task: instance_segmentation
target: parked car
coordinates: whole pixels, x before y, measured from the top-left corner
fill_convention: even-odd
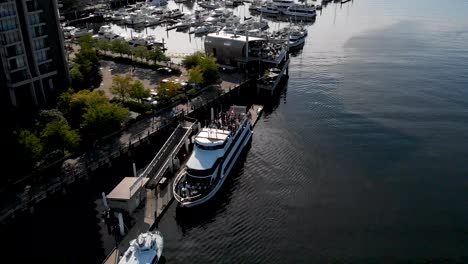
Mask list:
[[[173,70],[167,67],[164,67],[157,69],[158,73],[165,74],[170,74],[174,71]]]

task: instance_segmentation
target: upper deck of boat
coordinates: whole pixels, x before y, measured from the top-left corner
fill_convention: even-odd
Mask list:
[[[214,144],[219,144],[224,142],[227,138],[231,132],[228,130],[219,129],[213,128],[203,128],[197,135],[195,139],[198,143],[211,145]]]

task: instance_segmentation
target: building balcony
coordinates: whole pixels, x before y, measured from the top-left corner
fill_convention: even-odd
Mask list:
[[[13,27],[11,28],[0,28],[0,34],[3,33],[8,33],[18,30],[18,27]]]
[[[2,6],[2,5],[7,3],[14,2],[14,0],[0,0],[0,6]]]
[[[26,65],[21,65],[23,66],[9,66],[8,69],[10,73],[10,74],[14,74],[13,73],[21,71],[26,69]]]
[[[42,35],[36,36],[32,36],[33,41],[34,40],[48,37],[48,34],[44,34]]]
[[[42,11],[39,6],[38,6],[36,1],[28,1],[26,2],[27,10],[30,13],[40,11]]]
[[[7,50],[7,52],[6,56],[8,59],[16,57],[24,54],[25,53],[21,50],[22,51],[11,51]]]
[[[17,15],[15,14],[7,14],[9,15],[1,16],[0,17],[0,21],[7,19],[15,18]]]
[[[22,82],[27,80],[31,78],[30,77],[27,72],[26,69],[22,69],[24,70],[19,70],[15,72],[11,73],[10,74],[10,83],[13,84]]]
[[[55,71],[56,69],[53,64],[51,59],[50,59],[42,62],[38,65],[40,74],[43,75],[47,73],[49,73]]]
[[[47,64],[52,62],[52,59],[45,59],[47,60],[39,61],[36,63],[39,65]],[[43,74],[43,72],[40,73]],[[48,72],[47,70],[46,72]]]

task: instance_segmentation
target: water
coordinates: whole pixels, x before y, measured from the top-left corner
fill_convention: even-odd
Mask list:
[[[344,5],[329,4],[309,28],[309,35],[302,53],[291,60],[290,77],[287,89],[258,123],[251,147],[243,164],[213,205],[187,215],[182,214],[173,205],[159,226],[166,238],[165,255],[168,263],[290,263],[365,262],[380,263],[433,260],[468,261],[468,164],[467,159],[468,121],[468,1],[395,1],[357,0]]]
[[[256,127],[252,143],[241,162],[212,204],[194,211],[180,211],[172,204],[159,226],[165,237],[164,255],[167,263],[343,263],[443,262],[468,263],[468,16],[468,2],[464,0],[441,1],[427,0],[355,0],[343,5],[331,3],[320,12],[315,23],[308,26],[309,35],[303,50],[291,60],[290,79],[281,94],[267,101],[266,111]],[[29,221],[27,227],[17,235],[11,230],[4,240],[20,259],[39,259],[49,263],[100,263],[113,241],[98,241],[103,225],[96,216],[102,185],[91,189],[96,195],[90,198],[85,193],[53,204],[53,210],[45,210]],[[192,38],[187,46],[188,34],[171,31],[166,38],[170,52],[189,53],[202,48],[203,38]],[[247,7],[237,7],[236,14],[248,16]],[[24,247],[33,247],[31,254],[24,254]],[[281,27],[286,23],[271,23],[271,27]],[[154,30],[166,33],[163,28]]]

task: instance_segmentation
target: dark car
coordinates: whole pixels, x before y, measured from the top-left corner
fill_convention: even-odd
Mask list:
[[[158,71],[157,69],[158,73],[163,74],[170,74],[174,71],[173,70],[167,67],[161,67],[163,68],[159,68]]]

